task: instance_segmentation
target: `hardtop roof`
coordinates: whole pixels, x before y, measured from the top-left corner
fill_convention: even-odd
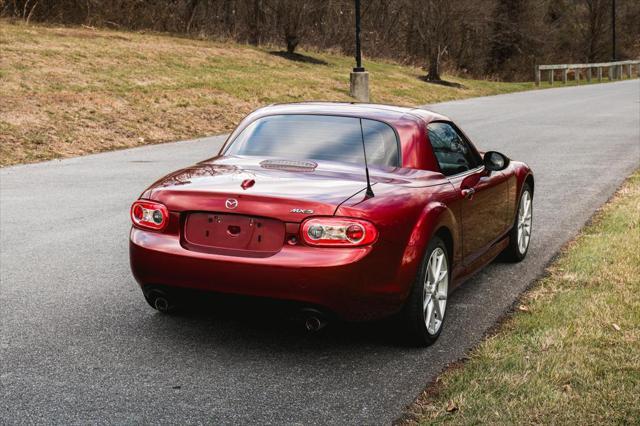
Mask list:
[[[432,121],[444,120],[449,121],[446,116],[421,108],[409,107],[383,104],[367,103],[327,102],[312,101],[308,102],[273,104],[259,109],[260,115],[288,114],[330,114],[356,116],[378,119],[385,117],[391,120],[400,120],[407,115],[419,118],[428,123]]]

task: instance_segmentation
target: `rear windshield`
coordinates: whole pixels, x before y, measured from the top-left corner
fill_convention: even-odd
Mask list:
[[[364,157],[362,139],[364,137],[368,164],[382,166],[398,166],[398,144],[395,132],[390,126],[379,121],[349,117],[318,115],[277,115],[264,117],[253,122],[238,135],[225,153],[231,155],[260,156],[299,160],[309,159],[364,164]]]

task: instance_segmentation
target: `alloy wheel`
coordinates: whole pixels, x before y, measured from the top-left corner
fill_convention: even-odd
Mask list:
[[[517,235],[518,249],[521,254],[525,253],[528,247],[531,235],[532,219],[532,207],[531,196],[529,192],[525,190],[522,195],[518,213],[518,231]]]
[[[442,324],[446,307],[448,290],[448,268],[446,255],[442,248],[437,247],[432,252],[427,263],[427,272],[425,276],[423,295],[423,316],[427,330],[432,335],[437,334]]]

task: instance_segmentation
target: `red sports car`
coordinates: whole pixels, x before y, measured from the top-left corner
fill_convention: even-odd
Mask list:
[[[492,150],[482,154],[449,118],[426,110],[372,104],[304,103],[267,106],[252,113],[239,124],[216,156],[166,176],[149,187],[131,207],[130,259],[132,271],[151,307],[167,313],[177,305],[179,288],[289,300],[304,309],[305,327],[319,330],[331,317],[358,321],[398,314],[414,344],[431,345],[441,332],[449,295],[454,288],[500,254],[516,262],[525,258],[531,234],[534,181],[530,167]]]

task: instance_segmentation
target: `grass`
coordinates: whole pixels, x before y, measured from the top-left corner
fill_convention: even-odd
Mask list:
[[[353,65],[352,58],[335,54],[302,52],[328,64],[320,65],[292,61],[269,53],[273,48],[256,48],[244,45],[159,35],[75,27],[32,26],[0,20],[0,88],[2,95],[0,110],[0,166],[43,160],[228,132],[248,111],[269,103],[311,100],[349,101],[348,90],[349,71]],[[462,84],[463,89],[425,83],[418,78],[425,73],[421,69],[378,60],[366,60],[366,66],[370,74],[373,102],[413,105],[532,89],[533,83],[504,83],[463,79],[447,75],[446,80]]]
[[[488,338],[471,353],[468,360],[442,374],[412,408],[420,424],[640,424],[640,171],[636,171],[622,187],[612,201],[597,213],[593,221],[563,252],[558,260],[550,267],[548,276],[535,285],[522,299],[516,312],[503,323],[494,336]]]

